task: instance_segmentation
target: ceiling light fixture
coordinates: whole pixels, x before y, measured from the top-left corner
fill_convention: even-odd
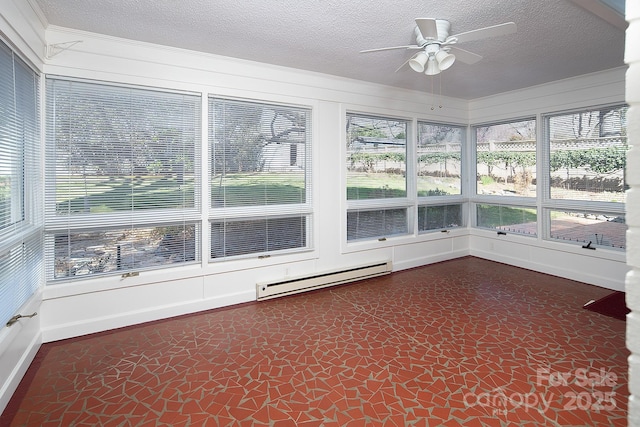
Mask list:
[[[455,61],[455,56],[448,52],[437,43],[427,44],[424,51],[419,52],[409,60],[409,64],[414,71],[419,72],[423,72],[428,75],[435,75],[451,67]]]
[[[424,51],[420,51],[409,60],[409,64],[412,69],[417,72],[422,72],[425,70],[425,66],[429,58],[428,54]]]
[[[515,23],[509,22],[459,33],[455,35],[449,35],[451,25],[449,20],[428,18],[415,18],[416,26],[414,30],[416,44],[360,50],[360,53],[377,52],[398,49],[408,49],[419,51],[395,70],[397,72],[403,70],[408,63],[414,71],[434,75],[451,67],[456,60],[468,64],[474,64],[481,60],[482,56],[454,46],[459,43],[479,40],[485,38],[500,36],[515,33],[517,28]],[[588,0],[592,1],[624,1],[622,0]],[[571,0],[577,2],[584,0]]]
[[[441,49],[435,54],[435,58],[441,71],[445,70],[452,66],[456,59],[454,55],[449,53],[443,49]]]
[[[435,75],[440,73],[441,71],[435,59],[431,58],[428,62],[425,72],[426,75]]]

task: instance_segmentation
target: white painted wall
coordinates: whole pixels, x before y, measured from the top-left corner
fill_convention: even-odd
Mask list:
[[[40,314],[20,340],[29,343],[0,353],[0,366],[10,367],[0,373],[0,384],[17,384],[41,343],[176,315],[255,300],[255,283],[296,276],[391,258],[395,271],[470,254],[617,289],[622,289],[627,268],[622,253],[599,251],[597,257],[586,257],[573,247],[517,236],[496,239],[495,234],[481,230],[453,230],[448,234],[439,233],[391,238],[384,242],[362,242],[351,244],[345,242],[344,112],[348,110],[463,124],[504,119],[597,104],[624,101],[624,70],[615,70],[471,102],[447,98],[442,101],[444,108],[431,110],[433,100],[425,94],[319,74],[119,39],[56,27],[45,28],[36,15],[29,14],[21,0],[1,0],[0,27],[49,74],[169,88],[223,96],[242,97],[311,106],[313,113],[315,232],[314,252],[256,260],[242,260],[177,268],[145,272],[133,278],[106,277],[65,284],[47,286],[42,292],[43,302],[37,309]],[[43,58],[45,37],[48,44],[81,40],[75,46],[48,59]],[[0,389],[0,410],[4,406],[13,390],[11,386]]]
[[[0,326],[0,412],[4,409],[36,354],[42,342],[40,326],[42,317],[38,315],[33,318],[24,318],[10,327]],[[5,41],[11,43],[24,55],[25,59],[38,69],[42,69],[42,54],[44,50],[44,28],[40,20],[26,2],[15,2],[11,0],[0,0],[0,31]],[[19,312],[25,314],[39,311],[42,293],[38,292],[22,306]]]
[[[241,97],[308,106],[313,109],[314,250],[307,253],[209,264],[158,271],[141,272],[139,276],[123,280],[119,277],[96,278],[68,284],[50,285],[45,288],[41,310],[43,338],[45,342],[165,317],[254,300],[256,283],[315,273],[375,261],[391,259],[396,270],[461,256],[468,254],[467,230],[455,230],[447,236],[441,233],[390,238],[385,242],[346,244],[343,231],[345,227],[345,126],[344,117],[347,110],[467,124],[467,101],[444,98],[442,109],[431,110],[432,99],[424,94],[314,73],[204,54],[50,26],[46,32],[47,43],[81,42],[46,61],[44,68],[46,74],[128,83],[223,96]]]
[[[348,110],[465,124],[545,113],[624,100],[624,69],[619,69],[473,101],[445,99],[443,109],[430,110],[431,99],[423,94],[308,72],[220,57],[60,28],[51,27],[46,31],[47,43],[60,43],[75,40],[82,42],[50,59],[44,66],[45,73],[193,91],[199,93],[252,98],[311,106],[314,116],[314,155],[315,251],[304,254],[228,262],[174,269],[162,272],[145,272],[123,281],[118,277],[108,277],[45,287],[42,309],[43,338],[45,342],[144,321],[247,301],[255,300],[255,283],[309,274],[372,261],[392,259],[395,271],[470,254],[616,289],[623,289],[627,269],[623,252],[600,250],[585,255],[578,247],[513,235],[501,236],[482,230],[453,230],[448,236],[440,233],[390,238],[385,242],[372,241],[347,244],[345,235],[344,116]]]
[[[636,0],[626,0],[626,18],[629,23],[626,34],[625,62],[629,65],[626,76],[626,100],[630,106],[628,114],[628,133],[630,149],[627,156],[628,169],[627,180],[630,186],[627,196],[627,262],[631,268],[626,278],[626,297],[627,305],[632,311],[627,317],[627,346],[631,353],[629,360],[629,388],[630,392],[628,422],[628,426],[640,426],[640,46],[637,42],[640,38],[640,3]]]
[[[506,263],[533,270],[564,277],[617,290],[624,290],[625,275],[629,269],[625,261],[624,251],[608,250],[586,251],[579,246],[544,240],[541,234],[537,237],[522,236],[514,234],[497,235],[495,231],[471,229],[469,239],[469,250],[471,255]],[[546,114],[568,110],[610,104],[619,104],[624,102],[625,79],[625,68],[615,69],[501,94],[495,96],[474,100],[469,103],[469,123],[472,125],[508,119],[536,117],[538,124],[538,133],[542,135],[542,114]],[[542,207],[542,200],[540,196],[536,201],[538,207]],[[471,197],[471,201],[480,201],[483,199]],[[468,193],[473,194],[472,186]]]

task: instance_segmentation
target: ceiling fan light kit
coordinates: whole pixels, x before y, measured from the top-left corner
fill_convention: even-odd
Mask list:
[[[435,54],[435,58],[438,64],[439,70],[443,71],[451,67],[455,61],[455,56],[447,52],[443,49],[441,49]]]
[[[427,65],[425,72],[426,75],[434,75],[439,74],[441,70],[439,69],[437,64],[435,60],[430,60]]]
[[[428,75],[435,75],[451,67],[457,59],[466,64],[474,64],[483,58],[479,55],[462,49],[452,45],[463,42],[479,40],[485,38],[515,33],[517,29],[515,23],[511,22],[478,29],[461,33],[450,37],[449,33],[451,25],[449,21],[443,19],[423,18],[417,18],[414,32],[416,40],[416,45],[397,46],[364,50],[359,53],[367,53],[397,49],[420,50],[395,71],[403,70],[407,62],[414,71]]]
[[[424,52],[422,51],[416,54],[409,60],[409,64],[412,69],[417,72],[422,72],[425,70],[425,66],[430,57]]]

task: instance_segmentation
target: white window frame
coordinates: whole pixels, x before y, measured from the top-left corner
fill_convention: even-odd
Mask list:
[[[253,98],[247,98],[211,93],[203,93],[203,103],[207,103],[207,109],[204,115],[207,132],[202,139],[206,141],[207,151],[207,167],[203,176],[206,181],[206,192],[203,192],[203,203],[206,207],[206,233],[204,237],[208,243],[206,253],[203,258],[212,266],[219,267],[227,265],[241,265],[245,262],[257,259],[264,260],[275,260],[283,256],[290,256],[308,258],[309,254],[315,257],[315,232],[316,228],[314,210],[315,196],[316,189],[313,162],[317,149],[315,144],[316,136],[316,107],[294,102],[280,102],[269,99]],[[210,123],[211,116],[210,105],[216,100],[269,106],[306,110],[306,134],[304,174],[305,178],[305,202],[301,204],[262,205],[231,207],[212,207],[211,202],[211,191],[210,184],[212,169],[211,161],[212,155],[209,131],[216,123]],[[212,231],[212,222],[221,221],[246,221],[266,219],[277,219],[289,216],[305,216],[305,247],[300,247],[270,251],[265,251],[212,258]]]
[[[538,206],[538,196],[540,193],[541,184],[540,173],[540,164],[542,160],[540,157],[541,138],[539,133],[540,123],[540,118],[536,115],[529,115],[511,118],[509,117],[499,120],[469,124],[469,128],[471,141],[471,152],[469,165],[470,175],[474,179],[469,179],[469,186],[471,190],[471,195],[469,203],[470,227],[481,230],[487,231],[500,232],[500,230],[490,228],[480,227],[477,220],[477,205],[490,205],[521,208],[531,208],[536,209],[536,216],[538,225],[536,234],[532,235],[517,233],[512,234],[529,238],[535,238],[540,236],[540,224],[541,212]],[[534,121],[536,132],[536,196],[531,197],[494,195],[478,194],[477,189],[478,160],[477,151],[477,133],[476,128],[481,127],[499,125],[523,121]]]
[[[540,115],[540,126],[542,130],[539,140],[542,146],[541,154],[542,160],[542,166],[538,173],[542,176],[541,182],[542,186],[538,191],[541,207],[539,215],[539,222],[541,226],[540,237],[544,240],[550,242],[581,247],[584,243],[559,240],[551,237],[551,222],[550,215],[552,211],[562,210],[570,212],[592,212],[598,214],[614,214],[625,215],[626,209],[626,202],[609,202],[573,199],[563,199],[551,198],[550,177],[550,160],[551,156],[550,135],[550,118],[557,116],[582,113],[612,107],[624,107],[624,102],[599,105],[592,105],[585,107],[550,112],[546,112]],[[598,245],[594,243],[598,250],[609,251],[614,253],[624,252],[625,249]]]
[[[431,196],[417,196],[417,188],[414,194],[416,197],[416,223],[415,227],[416,233],[421,235],[451,230],[455,228],[467,229],[468,225],[468,194],[466,182],[468,181],[468,167],[466,167],[467,155],[467,149],[469,138],[469,125],[465,125],[434,120],[416,119],[416,134],[415,141],[418,137],[418,128],[420,123],[437,126],[449,126],[459,128],[461,132],[460,166],[460,194],[453,195]],[[429,207],[446,206],[449,205],[461,205],[461,219],[462,223],[457,227],[448,227],[426,230],[420,230],[419,225],[418,213],[420,207]],[[416,167],[413,175],[417,182],[417,153],[412,157],[415,159]],[[417,148],[417,144],[412,144],[412,146]]]
[[[415,176],[415,143],[414,143],[417,127],[415,118],[396,115],[378,111],[364,111],[357,109],[350,109],[344,108],[341,115],[343,120],[341,124],[342,138],[341,150],[342,166],[342,186],[344,206],[341,210],[343,214],[343,220],[341,229],[341,240],[346,246],[342,251],[347,252],[351,250],[363,250],[375,247],[393,246],[399,240],[415,236],[417,226],[416,211],[416,181],[408,178]],[[346,121],[347,115],[359,116],[402,121],[406,122],[405,167],[405,178],[406,192],[405,197],[395,198],[352,200],[347,200],[347,186],[346,147],[347,136]],[[407,233],[387,236],[379,236],[354,240],[348,240],[347,233],[347,215],[348,211],[365,210],[374,210],[377,209],[406,209],[407,215]]]
[[[42,76],[35,66],[19,52],[15,45],[0,37],[0,41],[10,53],[12,58],[11,62],[13,73],[14,96],[20,91],[16,91],[15,69],[17,60],[21,62],[21,66],[33,73],[34,81],[34,98],[30,99],[34,104],[34,121],[29,128],[33,133],[30,138],[22,140],[20,148],[21,162],[19,176],[21,183],[17,186],[21,200],[19,213],[14,212],[15,204],[11,208],[12,222],[0,231],[0,259],[2,266],[0,273],[0,280],[9,287],[0,290],[0,305],[3,315],[0,321],[3,325],[26,304],[35,305],[42,299],[41,292],[44,276],[42,239],[43,227],[43,211],[42,160],[40,146],[42,138],[41,123],[42,106],[41,102]],[[9,330],[0,328],[0,342],[13,339],[18,329]],[[20,112],[14,111],[15,116],[19,116]],[[22,127],[22,136],[27,132]],[[16,119],[16,123],[21,123],[20,119]],[[16,103],[14,98],[14,108]]]
[[[194,129],[196,136],[194,143],[194,206],[186,209],[155,209],[131,211],[120,211],[102,215],[88,214],[74,214],[72,219],[68,216],[55,216],[55,192],[45,192],[45,225],[44,229],[45,271],[47,285],[57,285],[88,280],[99,281],[105,277],[126,276],[130,273],[136,274],[141,271],[176,269],[190,265],[201,265],[201,203],[202,198],[201,171],[201,123],[196,122]],[[177,225],[191,225],[195,225],[195,260],[182,262],[170,263],[162,265],[120,270],[116,272],[111,272],[55,278],[54,273],[55,256],[54,251],[54,237],[56,233],[66,233],[98,231],[103,229],[167,227]],[[105,87],[140,89],[144,91],[191,96],[201,98],[202,94],[198,92],[146,86],[117,82],[84,79],[53,75],[47,75],[46,79],[96,84]],[[55,184],[55,168],[50,168],[46,171],[47,189]],[[45,127],[49,127],[48,118],[50,112],[46,111]],[[47,136],[44,143],[45,151],[49,149]],[[198,111],[198,117],[201,121],[202,111]],[[202,104],[199,100],[197,106],[201,109]]]

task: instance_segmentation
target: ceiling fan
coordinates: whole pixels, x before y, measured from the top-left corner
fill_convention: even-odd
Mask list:
[[[442,19],[422,18],[417,17],[415,31],[416,44],[363,50],[359,53],[366,53],[397,49],[419,50],[395,71],[400,71],[407,63],[416,72],[423,72],[427,75],[435,75],[449,68],[457,59],[464,63],[473,64],[481,60],[482,56],[462,49],[453,45],[457,44],[491,37],[511,34],[517,31],[516,23],[510,22],[482,28],[453,35],[449,35],[450,27],[450,22]]]

